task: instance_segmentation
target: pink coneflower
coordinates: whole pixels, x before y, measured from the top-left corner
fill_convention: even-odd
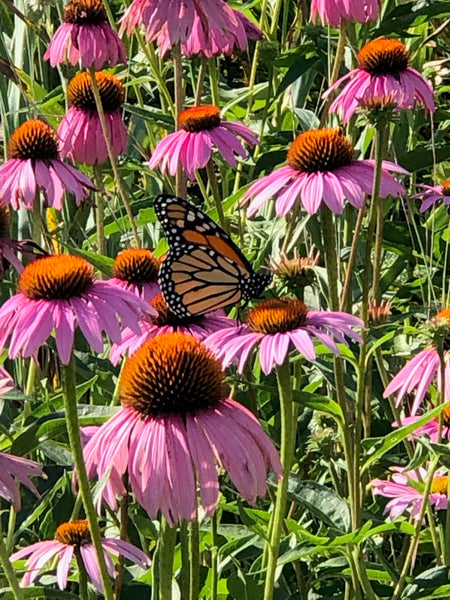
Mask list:
[[[311,5],[311,17],[314,23],[319,16],[323,24],[329,24],[335,28],[339,27],[341,20],[363,23],[377,20],[378,12],[382,0],[312,0]]]
[[[438,443],[440,440],[439,435],[439,431],[441,428],[441,440],[446,439],[450,440],[450,408],[446,407],[443,411],[442,416],[442,427],[440,427],[439,417],[432,419],[423,425],[417,427],[414,431],[412,435],[417,436],[427,435],[433,443]],[[401,426],[407,426],[417,421],[423,415],[414,415],[416,416],[403,417],[401,420]],[[398,427],[400,423],[396,422],[391,423],[393,427]]]
[[[141,331],[139,335],[127,328],[122,332],[122,344],[113,344],[110,355],[110,360],[114,365],[118,364],[126,353],[130,356],[136,352],[142,345],[154,337],[166,333],[178,332],[191,335],[198,340],[202,341],[214,332],[226,328],[236,326],[236,322],[227,316],[223,310],[217,310],[210,313],[194,317],[179,317],[171,311],[161,293],[152,299],[150,304],[157,312],[157,316],[150,316],[140,322]]]
[[[89,68],[93,67],[97,70],[101,69],[105,64],[112,67],[119,62],[123,63],[127,62],[124,44],[108,23],[106,10],[101,0],[72,0],[64,7],[63,23],[57,30],[44,56],[44,60],[49,60],[52,67],[68,60],[74,66],[79,60],[84,68]]]
[[[21,201],[26,209],[32,209],[36,197],[39,191],[43,192],[48,205],[60,210],[62,209],[62,199],[65,191],[73,194],[78,206],[89,194],[89,190],[95,190],[94,186],[88,177],[73,167],[62,162],[59,157],[57,132],[41,120],[29,120],[18,127],[10,137],[7,147],[8,160],[0,167],[0,197],[5,204],[10,204],[15,210],[19,209]]]
[[[139,334],[139,319],[142,313],[154,311],[149,305],[131,292],[117,288],[105,281],[96,280],[93,267],[82,258],[69,255],[56,255],[41,258],[26,266],[19,279],[18,293],[5,302],[0,308],[0,349],[4,349],[9,338],[9,358],[15,358],[20,355],[26,357],[32,356],[51,334],[54,329],[58,353],[62,362],[68,364],[73,349],[75,328],[79,327],[88,342],[96,352],[103,352],[102,330],[115,342],[121,342],[121,328],[126,326]]]
[[[4,453],[0,453],[0,496],[10,502],[16,511],[19,511],[21,507],[21,499],[18,482],[22,483],[34,494],[39,497],[39,493],[37,489],[30,479],[33,476],[47,477],[39,464],[25,458]],[[1,372],[5,371],[2,367]]]
[[[391,381],[384,391],[384,398],[397,393],[396,404],[398,406],[406,395],[415,390],[415,397],[412,405],[411,412],[412,416],[416,415],[429,387],[436,378],[438,390],[442,390],[440,358],[437,348],[433,346],[421,351],[410,360],[406,364]],[[444,355],[443,355],[445,366],[445,400],[450,400],[450,363],[448,349],[448,340],[444,340]],[[450,322],[450,309],[445,309],[439,312],[433,320],[435,324],[447,327]]]
[[[238,361],[238,372],[242,373],[251,351],[259,345],[259,357],[263,373],[268,374],[277,365],[283,364],[291,347],[294,347],[309,360],[315,360],[316,354],[312,338],[316,338],[337,355],[339,351],[336,341],[346,345],[345,336],[358,342],[362,339],[352,328],[364,326],[360,318],[342,312],[320,311],[309,311],[302,300],[289,298],[277,298],[264,301],[249,311],[245,324],[238,328],[234,327],[218,331],[207,338],[204,343],[213,350],[225,367],[234,361]]]
[[[204,511],[209,516],[214,514],[218,502],[219,486],[217,466],[227,471],[238,491],[250,504],[265,495],[267,471],[273,470],[277,476],[281,477],[281,466],[278,455],[272,443],[253,414],[234,400],[227,398],[223,386],[225,377],[220,364],[206,347],[193,337],[179,333],[168,333],[154,338],[141,347],[125,364],[120,381],[121,410],[97,431],[86,446],[84,454],[88,475],[107,482],[112,465],[118,477],[116,491],[120,494],[126,493],[120,478],[127,472],[131,488],[139,502],[153,519],[161,512],[171,525],[197,518],[197,488]]]
[[[114,262],[112,270],[114,275],[108,282],[123,289],[128,289],[148,302],[161,292],[158,282],[158,275],[161,261],[148,249],[141,249],[133,248],[124,250],[118,254]]]
[[[442,184],[434,186],[424,185],[418,186],[424,190],[412,196],[412,198],[421,198],[423,201],[419,212],[424,212],[434,204],[442,201],[445,205],[450,205],[450,179],[446,179]]]
[[[91,165],[102,164],[108,160],[108,152],[105,139],[96,106],[90,73],[84,72],[75,76],[70,82],[67,88],[67,96],[69,108],[59,127],[58,132],[61,142],[60,152],[63,158],[68,157],[75,161]],[[113,152],[116,157],[126,151],[127,142],[127,130],[122,118],[120,109],[124,101],[125,91],[121,82],[114,76],[106,72],[96,73],[96,78],[111,142]]]
[[[207,52],[214,42],[224,46],[231,45],[244,49],[247,45],[246,27],[243,19],[224,0],[168,0],[164,2],[157,0],[134,0],[121,19],[122,25],[120,29],[120,34],[126,31],[129,36],[135,28],[140,27],[144,29],[147,41],[157,41],[162,43],[161,53],[165,52],[174,45],[188,43],[194,47],[199,47],[202,41]]]
[[[181,48],[184,54],[189,58],[195,55],[201,55],[209,58],[221,54],[230,55],[237,50],[243,51],[247,49],[249,39],[254,40],[258,40],[263,38],[263,33],[252,21],[239,11],[231,9],[237,21],[236,26],[233,31],[229,31],[225,32],[216,28],[206,31],[203,23],[198,14],[195,15],[192,30],[185,42],[182,43]],[[172,46],[168,26],[167,25],[162,28],[157,37],[157,43],[162,57]]]
[[[292,208],[298,199],[309,214],[315,214],[324,202],[336,215],[343,212],[345,198],[357,209],[362,208],[364,201],[364,194],[372,192],[374,173],[374,160],[354,160],[354,148],[348,139],[337,129],[320,129],[302,132],[292,144],[287,155],[287,165],[276,170],[252,184],[243,197],[243,204],[251,199],[247,212],[249,216],[255,214],[261,206],[271,198],[276,196],[276,215],[281,216],[286,215]],[[391,162],[383,161],[383,167],[380,191],[380,196],[384,198],[390,195],[396,196],[405,192],[404,187],[390,175],[389,171],[406,174],[405,170]]]
[[[391,481],[376,479],[371,482],[375,494],[384,496],[392,499],[386,505],[384,512],[389,512],[390,520],[394,519],[407,510],[412,517],[418,517],[421,511],[424,498],[423,499],[424,482],[427,477],[427,472],[425,468],[420,467],[416,470],[412,470],[406,471],[399,467],[395,467]],[[431,505],[435,505],[436,509],[441,510],[447,509],[448,505],[447,493],[448,483],[448,476],[440,472],[435,472],[430,494],[428,498]]]
[[[80,557],[92,582],[99,592],[103,591],[98,560],[91,538],[88,522],[84,520],[76,520],[64,523],[57,528],[54,540],[49,540],[35,543],[12,554],[10,558],[11,562],[28,557],[26,564],[26,572],[21,583],[22,587],[30,586],[36,579],[45,566],[54,558],[58,557],[58,565],[56,571],[58,588],[62,590],[66,588],[71,561],[76,557]],[[115,576],[114,564],[110,556],[124,556],[144,569],[150,567],[150,560],[141,550],[127,541],[111,538],[103,538],[102,543],[107,569],[111,577]]]
[[[10,374],[5,368],[0,366],[0,396],[7,394],[11,391],[15,390],[16,386],[14,381]]]
[[[154,168],[159,164],[160,169],[164,174],[167,170],[170,175],[175,175],[180,162],[190,179],[195,180],[195,171],[206,166],[212,156],[212,148],[216,147],[227,163],[233,167],[236,167],[236,155],[245,158],[248,154],[237,136],[239,136],[250,146],[260,143],[248,127],[240,123],[223,121],[219,109],[212,105],[189,107],[178,116],[178,130],[168,135],[157,145],[149,163],[150,168]]]
[[[336,112],[346,124],[360,105],[374,97],[388,97],[394,99],[398,109],[412,109],[416,103],[424,106],[426,111],[434,112],[435,108],[433,91],[427,81],[414,69],[408,66],[409,62],[409,53],[404,44],[396,39],[375,39],[367,44],[358,52],[358,67],[347,74],[330,87],[324,95],[324,99],[348,79],[350,80],[339,95],[330,106],[329,112]]]

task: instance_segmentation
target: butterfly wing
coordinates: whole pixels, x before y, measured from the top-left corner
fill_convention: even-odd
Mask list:
[[[271,280],[271,275],[255,273],[247,259],[231,239],[212,219],[183,199],[168,195],[160,195],[155,200],[154,207],[169,242],[170,251],[161,267],[159,277],[161,289],[165,299],[171,310],[180,317],[186,317],[200,315],[260,295]]]

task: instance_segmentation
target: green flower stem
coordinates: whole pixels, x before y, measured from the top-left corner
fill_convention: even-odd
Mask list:
[[[175,110],[177,119],[183,110],[184,106],[184,94],[183,71],[181,48],[179,43],[172,48],[172,52],[174,64],[175,103]],[[185,197],[187,192],[187,182],[186,175],[180,162],[176,174],[176,194],[180,197]],[[178,130],[178,124],[176,121],[176,127]]]
[[[106,254],[106,245],[104,224],[105,220],[105,216],[104,197],[102,189],[102,180],[101,169],[97,165],[93,167],[95,181],[99,191],[96,195],[95,212],[97,235],[97,250],[99,254],[104,255]]]
[[[283,364],[277,368],[277,379],[280,401],[281,423],[281,460],[283,468],[283,478],[278,487],[274,511],[272,515],[267,568],[264,592],[264,600],[272,600],[274,591],[275,579],[279,547],[283,528],[287,494],[289,483],[289,475],[294,454],[297,422],[293,420],[293,397],[289,361],[285,360]]]
[[[348,22],[342,19],[340,26],[338,42],[332,71],[329,83],[329,87],[333,85],[338,79],[341,65],[343,61],[346,43]],[[322,109],[322,113],[320,121],[319,128],[324,127],[328,117],[328,110],[334,98],[334,94],[330,94],[325,101]]]
[[[358,211],[358,215],[353,234],[353,238],[351,246],[343,288],[340,301],[340,310],[351,312],[352,302],[352,289],[353,273],[357,255],[360,235],[366,214],[365,206]]]
[[[77,547],[75,550],[75,554],[78,570],[79,594],[80,600],[88,600],[89,596],[88,595],[88,581],[86,569],[79,549]]]
[[[389,139],[389,123],[381,123],[377,128],[375,164],[375,171],[372,195],[372,203],[376,210],[376,225],[375,248],[372,293],[373,298],[378,302],[381,300],[380,292],[381,266],[383,237],[384,215],[384,199],[379,197],[382,173],[382,166],[383,160],[387,154]]]
[[[189,550],[189,542],[188,525],[185,521],[181,521],[179,529],[180,550],[181,556],[181,562],[180,579],[179,579],[181,598],[189,598],[190,573]]]
[[[41,203],[40,194],[37,190],[34,200],[32,210],[32,221],[33,219],[32,228],[32,237],[33,241],[40,245],[42,242],[42,226]]]
[[[134,32],[138,40],[139,45],[146,57],[151,67],[150,71],[157,83],[159,91],[162,94],[162,98],[171,113],[175,120],[177,116],[174,103],[166,84],[166,80],[160,69],[158,58],[155,52],[153,45],[145,41],[141,32],[136,28]]]
[[[197,83],[195,93],[195,105],[199,105],[201,102],[203,91],[204,81],[206,74],[207,67],[207,63],[206,59],[202,56],[199,70],[197,76]]]
[[[161,517],[161,525],[159,543],[159,549],[158,553],[159,559],[159,600],[172,600],[173,563],[176,539],[176,527],[170,527],[164,517]]]
[[[199,548],[199,526],[197,518],[188,524],[189,532],[189,551],[190,573],[189,596],[189,600],[198,600],[199,596],[200,579],[199,566],[200,559]]]
[[[99,564],[101,579],[103,585],[105,600],[113,600],[113,596],[111,584],[106,565],[101,539],[100,530],[95,509],[90,491],[89,482],[84,461],[77,408],[76,385],[76,374],[74,358],[72,354],[69,364],[63,366],[63,376],[62,380],[68,437],[73,457],[75,468],[77,472],[78,482],[85,511],[89,526],[91,536]]]
[[[120,503],[120,531],[119,536],[121,540],[127,540],[127,536],[129,519],[129,502],[130,498],[129,493],[128,476],[124,476],[124,481],[126,492]],[[116,574],[114,584],[114,596],[117,600],[121,598],[121,594],[125,564],[125,557],[121,554],[119,554],[118,561],[116,568]]]
[[[214,164],[211,158],[206,165],[206,169],[210,186],[214,201],[218,214],[220,224],[223,229],[230,235],[230,232],[228,224],[225,218],[219,187],[216,174],[214,168]]]
[[[217,600],[218,590],[218,545],[217,522],[217,512],[211,518],[212,541],[211,556],[211,591],[210,600]]]
[[[91,78],[92,89],[99,118],[107,149],[109,159],[114,176],[115,183],[122,201],[125,207],[133,234],[136,246],[140,248],[141,244],[136,223],[132,211],[126,190],[125,190],[122,178],[120,174],[112,146],[110,132],[107,124],[99,90],[96,78],[96,71],[92,66],[89,70]]]
[[[24,595],[22,590],[19,585],[15,572],[11,564],[9,559],[7,550],[0,531],[0,564],[2,568],[13,594],[15,600],[24,600]]]
[[[415,531],[411,539],[409,548],[403,566],[400,576],[393,593],[392,600],[399,600],[403,591],[407,575],[409,571],[416,552],[425,513],[427,509],[428,501],[432,486],[434,474],[437,468],[439,457],[436,456],[430,461],[428,474],[425,483],[425,487],[423,497],[423,503],[420,513],[417,517],[415,528]]]
[[[219,79],[219,75],[216,60],[214,56],[208,60],[211,94],[212,102],[215,106],[220,107],[220,100]]]

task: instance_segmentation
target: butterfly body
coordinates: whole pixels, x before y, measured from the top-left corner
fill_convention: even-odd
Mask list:
[[[155,198],[155,210],[170,244],[170,251],[160,268],[159,279],[163,295],[171,310],[181,318],[199,315],[237,303],[241,300],[248,301],[254,297],[260,296],[271,280],[271,274],[256,273],[244,255],[225,232],[211,219],[185,200],[172,196],[162,195]]]

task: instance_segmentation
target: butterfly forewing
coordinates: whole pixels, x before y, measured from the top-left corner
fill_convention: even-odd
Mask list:
[[[170,251],[160,269],[160,282],[162,293],[171,310],[181,318],[204,314],[237,303],[243,298],[247,300],[260,295],[270,282],[272,276],[255,273],[247,259],[226,233],[210,218],[188,202],[175,196],[161,195],[155,199],[155,210],[170,244]]]

